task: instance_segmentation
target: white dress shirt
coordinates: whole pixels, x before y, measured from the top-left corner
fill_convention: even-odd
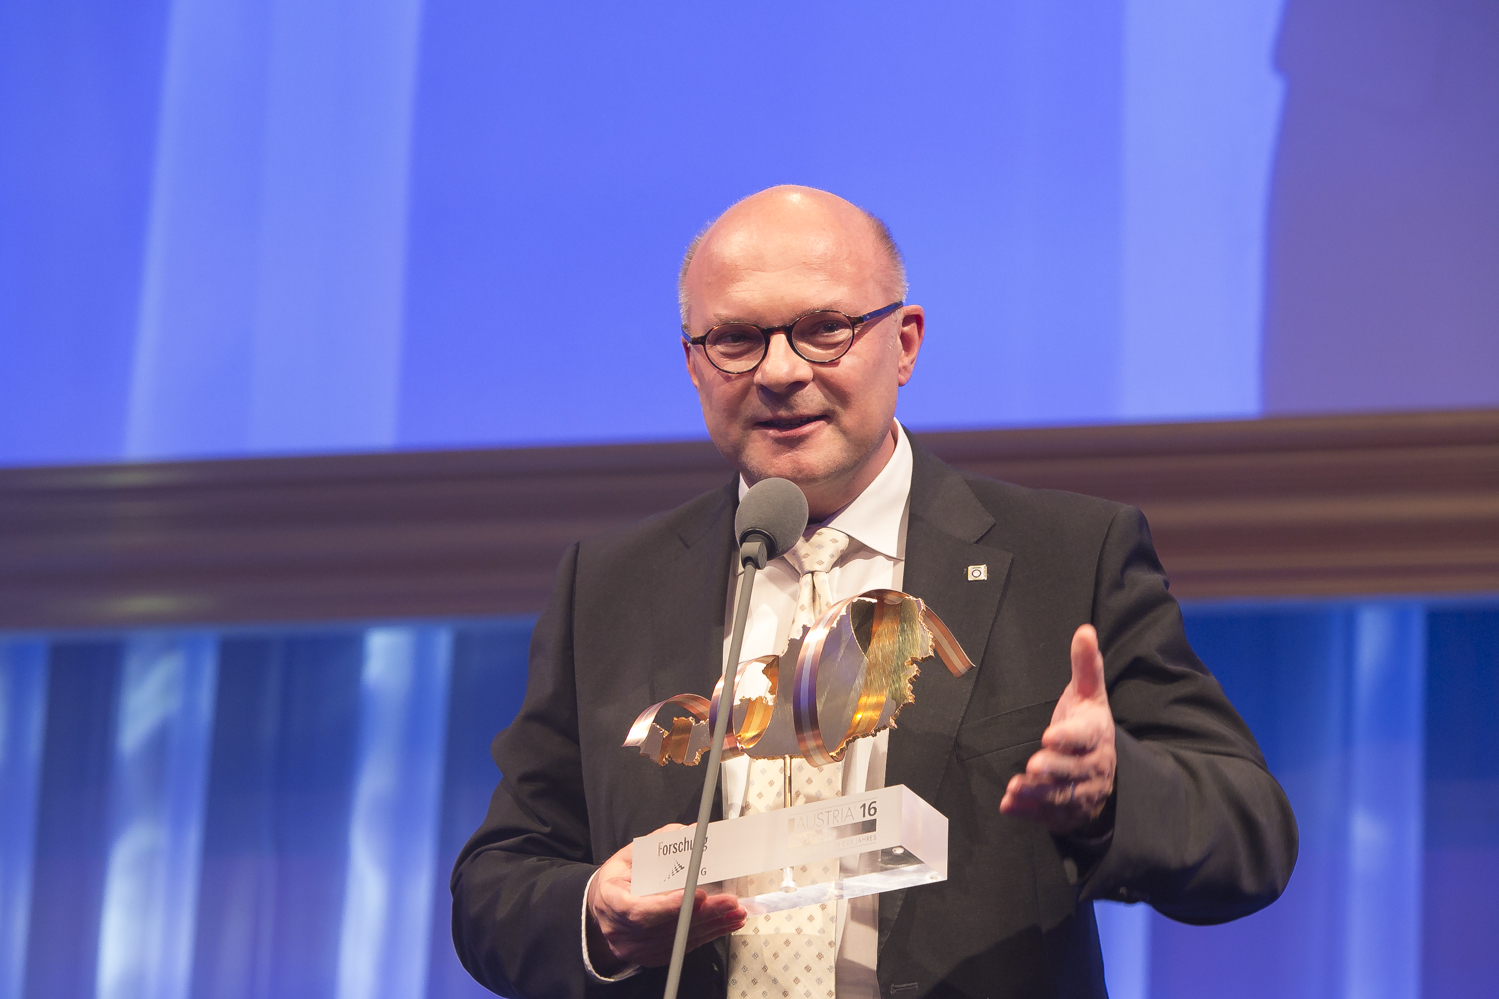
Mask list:
[[[894,425],[896,448],[889,461],[859,496],[824,522],[808,526],[806,537],[822,526],[838,530],[852,538],[847,552],[827,573],[831,596],[835,602],[874,588],[899,589],[902,584],[912,471],[912,451],[899,422]],[[839,999],[877,999],[878,894],[839,902],[837,929],[836,993]],[[741,661],[784,651],[799,592],[799,574],[785,558],[776,558],[756,575],[740,657]],[[887,731],[851,743],[843,762],[843,795],[884,787]],[[743,810],[751,759],[739,756],[720,765],[724,818],[737,818]],[[633,966],[610,978],[596,974],[587,953],[587,904],[585,892],[581,929],[585,968],[598,981],[619,981],[638,972]],[[738,582],[728,590],[722,658],[727,661]],[[749,485],[741,478],[738,489],[741,499]]]
[[[833,602],[876,588],[899,589],[902,584],[912,462],[910,443],[896,423],[896,449],[884,468],[860,495],[826,521],[808,526],[806,537],[822,526],[839,530],[853,539],[843,557],[827,573]],[[879,991],[875,972],[878,946],[878,894],[838,902],[836,988],[838,999],[877,999]],[[785,650],[799,592],[799,574],[785,558],[777,558],[756,575],[740,658],[741,662]],[[887,731],[851,743],[843,762],[843,795],[884,787]],[[722,763],[721,778],[724,817],[737,818],[743,811],[751,759],[740,757]],[[737,586],[729,588],[723,657],[727,659]],[[740,498],[749,487],[741,478]]]

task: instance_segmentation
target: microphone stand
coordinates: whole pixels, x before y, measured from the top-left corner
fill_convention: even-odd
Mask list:
[[[722,690],[718,715],[715,721],[708,763],[677,925],[664,995],[664,999],[676,999],[683,965],[713,798],[717,790],[720,767],[728,720],[734,709],[734,686],[755,573],[766,566],[768,551],[765,537],[755,531],[741,543],[739,557],[743,570],[737,599],[729,650],[723,669]]]

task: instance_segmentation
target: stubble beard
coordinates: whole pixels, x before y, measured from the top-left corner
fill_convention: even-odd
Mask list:
[[[884,434],[876,437],[866,446],[858,446],[840,433],[834,441],[810,442],[800,447],[779,449],[772,446],[746,449],[735,464],[750,484],[772,477],[788,478],[811,497],[828,489],[836,490],[839,483],[857,476],[859,471],[879,450],[890,431],[888,426]],[[843,506],[855,497],[843,497],[838,505]]]

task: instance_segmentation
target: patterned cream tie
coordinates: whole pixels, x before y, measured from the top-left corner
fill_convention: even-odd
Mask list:
[[[748,917],[744,928],[731,936],[728,999],[832,999],[835,995],[836,955],[836,903],[828,903]],[[809,538],[805,538],[783,557],[800,573],[798,599],[790,633],[795,638],[833,603],[827,574],[850,545],[850,537],[830,528],[820,528]],[[744,813],[761,812],[783,807],[785,791],[784,763],[779,760],[750,760]],[[842,764],[815,768],[799,758],[791,760],[792,805],[822,800],[841,794]],[[798,867],[791,872],[799,886],[821,883],[837,878],[837,861]],[[746,879],[745,895],[755,895],[779,890],[783,877],[782,872],[769,872]]]
[[[798,638],[802,627],[810,627],[832,602],[828,572],[849,547],[851,540],[847,534],[824,526],[816,530],[810,538],[804,538],[783,556],[800,574],[797,608],[792,621],[790,635]]]

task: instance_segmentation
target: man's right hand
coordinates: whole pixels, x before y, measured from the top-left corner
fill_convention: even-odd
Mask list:
[[[602,865],[591,883],[587,904],[589,916],[589,960],[600,975],[611,977],[631,965],[651,967],[667,964],[670,960],[682,895],[680,890],[664,894],[637,896],[631,895],[632,847],[629,843]],[[747,915],[734,896],[725,894],[711,897],[700,888],[696,893],[687,947],[688,951],[742,927]],[[685,828],[680,824],[669,824],[657,832]]]

